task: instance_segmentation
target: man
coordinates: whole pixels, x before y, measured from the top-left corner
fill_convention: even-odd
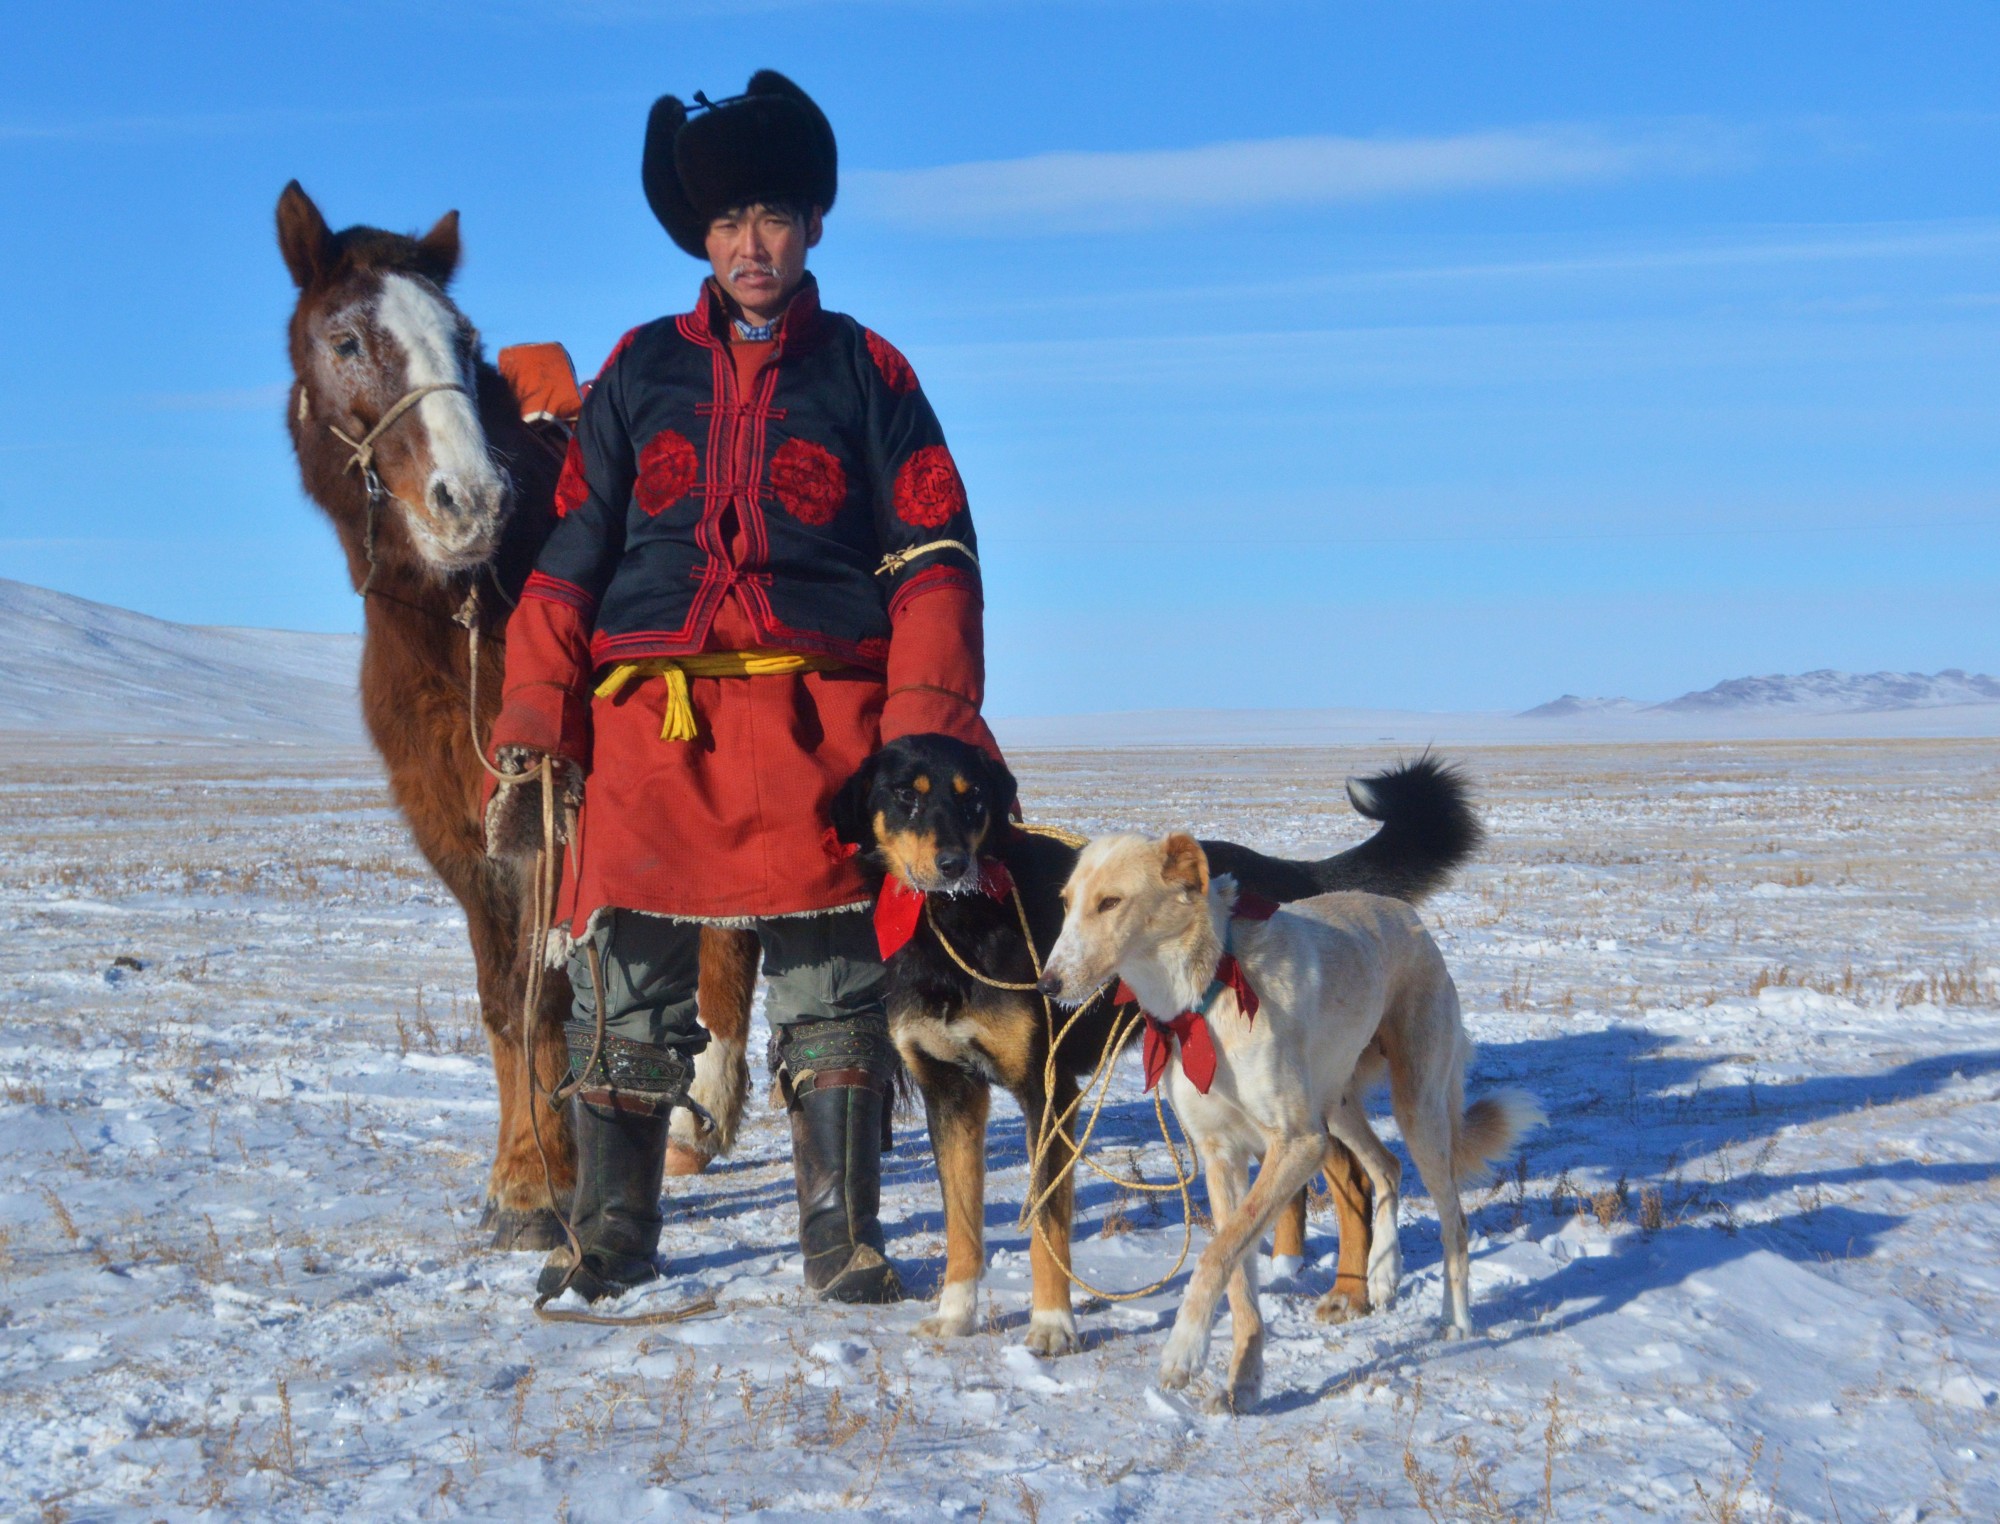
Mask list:
[[[544,1294],[568,1287],[593,1300],[654,1278],[669,1108],[683,1099],[690,1061],[706,1040],[695,1019],[700,925],[752,926],[762,942],[776,1071],[790,1112],[806,1282],[819,1295],[859,1303],[900,1297],[878,1219],[881,1143],[893,1067],[866,881],[830,841],[828,806],[837,788],[884,739],[941,731],[998,753],[978,710],[983,696],[982,604],[974,535],[960,478],[913,370],[891,345],[850,318],[823,310],[806,262],[837,192],[836,142],[818,106],[785,77],[763,70],[732,100],[658,101],[649,120],[642,173],[649,202],[674,242],[712,267],[693,311],[640,326],[620,341],[589,394],[557,495],[558,522],[509,624],[505,702],[493,736],[499,766],[516,773],[553,754],[580,809],[562,828],[574,1007],[569,1025],[579,1172],[573,1218],[583,1262],[559,1249],[541,1275]],[[488,811],[489,850],[500,856],[533,852],[543,835],[540,789],[504,785]]]

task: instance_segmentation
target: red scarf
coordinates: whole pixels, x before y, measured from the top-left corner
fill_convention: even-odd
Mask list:
[[[1146,1013],[1143,1055],[1146,1090],[1151,1091],[1164,1075],[1173,1050],[1170,1041],[1178,1043],[1183,1071],[1200,1094],[1208,1094],[1216,1072],[1217,1052],[1206,1014],[1225,988],[1235,994],[1240,1012],[1246,1021],[1253,1021],[1261,1003],[1226,943],[1209,985],[1196,1007],[1165,1021]],[[1280,907],[1262,896],[1240,893],[1230,919],[1267,921]],[[1114,1003],[1137,1003],[1136,997],[1122,979],[1114,994]]]
[[[874,911],[874,923],[881,957],[886,961],[913,940],[922,916],[927,895],[912,888],[892,874],[885,878]],[[1004,900],[1013,889],[1013,881],[1005,865],[996,860],[981,858],[979,890],[994,900]]]

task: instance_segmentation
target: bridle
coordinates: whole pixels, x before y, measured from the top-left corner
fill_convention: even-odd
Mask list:
[[[375,542],[380,504],[395,497],[382,482],[372,463],[376,444],[388,430],[427,395],[453,391],[470,398],[471,394],[460,382],[423,384],[402,395],[358,441],[331,422],[327,426],[329,432],[352,451],[341,473],[359,469],[366,496],[363,547],[368,572],[355,591],[364,599],[368,596],[377,572]],[[297,420],[306,422],[310,409],[309,392],[301,383]],[[405,501],[406,509],[416,510]]]

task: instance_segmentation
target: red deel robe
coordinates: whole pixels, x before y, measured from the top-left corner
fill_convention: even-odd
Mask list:
[[[870,902],[871,890],[852,860],[828,849],[829,804],[836,790],[882,742],[930,731],[951,735],[1000,755],[980,712],[983,693],[982,601],[977,581],[955,572],[908,580],[889,610],[891,630],[885,671],[861,666],[786,675],[689,679],[699,734],[693,742],[661,740],[666,684],[661,678],[636,679],[610,700],[595,697],[589,612],[559,598],[525,596],[508,623],[504,708],[494,727],[493,745],[555,752],[585,768],[585,798],[576,836],[566,859],[559,915],[580,935],[594,910],[613,906],[681,918],[725,921],[816,912]],[[715,615],[702,649],[727,652],[763,645],[733,588]],[[775,359],[772,344],[736,344],[731,353],[741,395],[753,395],[756,375]],[[751,538],[737,519],[725,539],[736,567],[751,553]]]

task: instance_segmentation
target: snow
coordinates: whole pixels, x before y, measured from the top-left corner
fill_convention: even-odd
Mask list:
[[[1458,748],[1481,781],[1494,838],[1478,864],[1429,907],[1481,1046],[1470,1091],[1522,1084],[1551,1112],[1516,1174],[1472,1197],[1474,1341],[1438,1342],[1438,1231],[1414,1175],[1402,1225],[1407,1274],[1396,1306],[1339,1328],[1310,1319],[1333,1266],[1329,1219],[1319,1216],[1296,1280],[1263,1295],[1271,1332],[1265,1404],[1231,1420],[1150,1384],[1178,1290],[1081,1312],[1085,1352],[1047,1363],[1022,1350],[1029,1287],[1020,1117],[995,1104],[984,1332],[950,1344],[916,1336],[922,1301],[879,1310],[820,1307],[801,1296],[783,1120],[757,1098],[737,1158],[668,1190],[667,1277],[637,1308],[718,1297],[714,1314],[641,1330],[542,1324],[528,1314],[535,1258],[486,1251],[474,1226],[495,1112],[458,913],[410,852],[365,753],[238,746],[33,745],[5,742],[0,1147],[14,1166],[0,1200],[0,1517],[92,1519],[748,1518],[1904,1519],[2000,1515],[2000,939],[1995,938],[2000,778],[1990,746],[1946,741]],[[1386,760],[1385,748],[1019,754],[1029,815],[1081,828],[1186,826],[1300,853],[1355,839],[1339,780]],[[1078,1269],[1106,1285],[1143,1284],[1173,1263],[1178,1213],[1083,1186]],[[943,1268],[938,1192],[919,1122],[902,1124],[884,1195],[892,1256],[924,1291]],[[1168,1174],[1131,1064],[1103,1124],[1110,1165]]]

